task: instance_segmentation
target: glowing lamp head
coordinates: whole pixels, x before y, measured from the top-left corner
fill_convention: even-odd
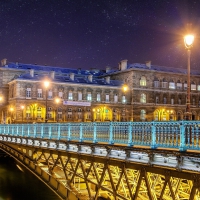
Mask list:
[[[194,35],[186,35],[184,38],[185,47],[187,48],[191,48],[193,44],[194,40]]]
[[[48,81],[44,81],[44,84],[45,88],[48,88],[50,84],[50,82]]]
[[[59,100],[61,99],[57,98],[55,100],[57,104],[61,101]]]
[[[128,86],[126,85],[123,86],[123,90],[125,93],[128,89]]]

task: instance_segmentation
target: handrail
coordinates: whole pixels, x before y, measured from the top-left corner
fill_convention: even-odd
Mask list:
[[[27,137],[38,138],[42,138],[60,140],[68,140],[83,142],[87,142],[113,144],[121,144],[129,146],[139,145],[140,146],[148,146],[153,149],[160,147],[165,148],[172,148],[179,149],[179,151],[194,150],[200,150],[200,121],[163,121],[161,122],[154,121],[150,122],[97,122],[87,123],[89,122],[81,123],[52,123],[30,124],[0,124],[0,135],[7,135]]]

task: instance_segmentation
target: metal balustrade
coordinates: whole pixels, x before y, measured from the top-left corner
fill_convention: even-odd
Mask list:
[[[161,147],[162,148],[175,148],[181,151],[192,150],[200,150],[200,121],[176,121],[156,122],[105,122],[83,123],[60,123],[28,124],[0,124],[0,134],[6,135],[39,138],[60,140],[86,142],[98,143],[115,144],[121,144],[129,146],[139,145],[140,146],[148,146],[153,149]]]

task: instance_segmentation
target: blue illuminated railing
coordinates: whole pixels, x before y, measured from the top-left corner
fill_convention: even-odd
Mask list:
[[[138,145],[141,146],[148,146],[154,149],[159,147],[168,148],[175,148],[184,151],[188,149],[195,150],[200,150],[200,121],[169,121],[165,122],[116,122],[72,123],[56,123],[52,124],[48,123],[40,124],[0,124],[0,134],[4,134],[13,136],[17,136],[49,139],[85,142],[101,143],[112,144],[124,144],[128,146]]]

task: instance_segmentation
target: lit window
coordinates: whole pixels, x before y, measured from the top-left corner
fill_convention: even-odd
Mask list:
[[[31,113],[30,107],[28,105],[26,108],[26,117],[29,118],[31,117],[30,113]]]
[[[154,116],[154,120],[157,121],[158,121],[159,117],[159,115],[157,111],[155,111]]]
[[[126,98],[124,94],[122,97],[122,103],[126,103]]]
[[[52,93],[52,91],[50,89],[48,92],[48,98],[51,99],[53,98]]]
[[[182,89],[182,83],[177,83],[177,89],[180,90]]]
[[[178,101],[179,105],[181,105],[181,98],[179,98]]]
[[[37,118],[41,118],[42,114],[41,109],[42,111],[41,107],[37,107]]]
[[[37,94],[38,98],[42,98],[42,89],[38,89],[38,93]]]
[[[92,97],[91,93],[88,93],[87,95],[87,99],[88,101],[92,101]]]
[[[140,80],[140,86],[146,86],[146,77],[142,76]]]
[[[116,93],[114,96],[114,102],[117,103],[118,101],[118,95]]]
[[[159,81],[154,81],[154,87],[158,88],[159,86]]]
[[[140,102],[142,103],[146,103],[146,94],[142,93],[144,94],[141,94]]]
[[[106,102],[109,102],[109,94],[106,94]]]
[[[73,100],[73,94],[70,90],[69,92],[68,96],[68,100]]]
[[[174,104],[174,98],[171,98],[171,104]]]
[[[58,95],[62,100],[63,96],[63,92],[61,91],[59,91]]]
[[[156,104],[160,103],[159,102],[159,98],[160,97],[156,96]]]
[[[82,109],[80,108],[78,108],[78,112],[82,112]]]
[[[81,101],[82,99],[82,92],[79,91],[78,94],[78,101]]]
[[[198,91],[200,91],[200,85],[198,85],[197,88]]]
[[[194,90],[192,91],[196,90],[196,84],[191,84],[191,90]]]
[[[27,88],[26,92],[26,96],[27,98],[31,98],[31,88]]]
[[[175,89],[175,83],[173,82],[169,82],[169,89]]]
[[[167,88],[167,82],[162,82],[162,88]]]
[[[100,93],[97,93],[97,100],[98,102],[102,100],[101,99]]]
[[[184,90],[187,90],[187,83],[184,83]]]
[[[144,121],[146,118],[146,111],[145,110],[141,110],[140,115],[140,119]]]

